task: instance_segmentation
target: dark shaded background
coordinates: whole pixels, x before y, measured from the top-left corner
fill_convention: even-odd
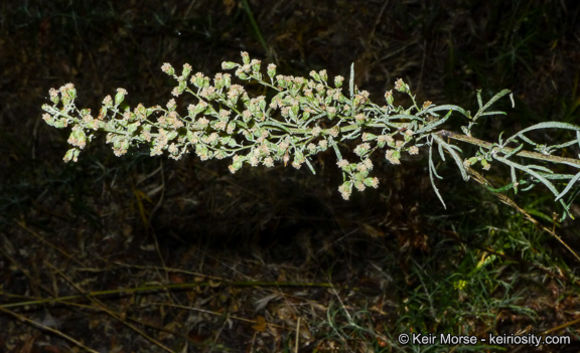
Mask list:
[[[67,133],[50,128],[40,120],[40,106],[46,101],[48,89],[73,81],[79,92],[79,104],[97,109],[102,98],[122,86],[129,91],[128,102],[151,105],[167,101],[172,84],[159,69],[164,61],[179,66],[187,61],[196,70],[209,74],[219,71],[221,60],[238,60],[240,50],[277,65],[280,72],[305,75],[312,69],[327,69],[331,75],[347,75],[350,63],[354,61],[358,85],[370,91],[377,102],[398,77],[405,78],[419,98],[473,108],[475,89],[481,89],[487,98],[504,87],[515,91],[516,107],[505,120],[480,126],[481,137],[495,137],[500,129],[510,131],[541,121],[554,120],[578,123],[580,42],[580,7],[577,1],[248,1],[251,17],[243,2],[234,0],[212,1],[82,1],[4,1],[0,6],[0,227],[4,248],[0,265],[0,282],[9,292],[37,296],[56,296],[76,292],[43,263],[49,261],[78,281],[81,271],[70,269],[73,263],[38,239],[47,239],[82,260],[86,266],[105,269],[111,262],[161,264],[236,278],[240,273],[265,280],[280,280],[280,268],[268,272],[268,266],[297,265],[287,276],[303,280],[319,280],[332,270],[334,281],[360,285],[370,260],[399,262],[403,270],[415,253],[429,253],[440,238],[432,232],[445,226],[436,217],[460,213],[467,208],[479,211],[495,199],[472,184],[464,184],[453,171],[446,172],[442,191],[451,207],[445,214],[431,190],[423,161],[409,162],[397,170],[381,165],[382,184],[379,191],[356,195],[350,203],[342,201],[335,190],[341,181],[331,158],[321,157],[317,164],[319,175],[282,168],[248,170],[232,176],[221,162],[202,163],[192,157],[176,162],[138,152],[119,159],[97,140],[73,166],[63,164]],[[133,283],[134,274],[104,272],[97,276],[91,288],[112,288]],[[106,330],[66,326],[75,315],[62,310],[62,326],[78,338],[89,332],[97,336],[84,342],[99,342],[99,337],[110,337]],[[235,329],[219,338],[229,347],[248,346],[252,330]],[[190,340],[204,342],[216,328],[209,326],[184,333]],[[11,325],[12,335],[0,337],[0,346],[8,343],[25,328]],[[476,225],[477,215],[462,214],[456,221]],[[548,196],[538,208],[546,212],[553,206]],[[143,343],[122,339],[126,347],[143,347]],[[506,210],[498,204],[496,215]]]

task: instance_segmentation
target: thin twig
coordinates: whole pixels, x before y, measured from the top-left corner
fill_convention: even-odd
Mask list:
[[[538,160],[564,164],[580,167],[580,159],[555,156],[523,150],[519,150],[515,155],[521,157]],[[488,149],[493,148],[493,144],[489,142],[465,135],[446,130],[441,130],[437,132],[438,135],[467,143]],[[507,147],[503,147],[501,153],[508,154],[514,150],[514,148]]]
[[[299,347],[300,326],[300,322],[301,318],[302,317],[298,316],[297,323],[296,331],[295,344],[295,353],[298,353]]]

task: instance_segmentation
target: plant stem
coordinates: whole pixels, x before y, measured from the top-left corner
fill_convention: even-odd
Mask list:
[[[521,150],[514,155],[526,158],[569,165],[580,169],[580,159],[579,159],[548,155],[540,153],[523,150]],[[448,130],[441,130],[436,133],[441,137],[449,138],[485,148],[487,149],[491,149],[495,147],[492,143],[475,138],[474,137],[456,133]],[[507,154],[514,150],[515,148],[505,147],[501,151],[502,153]]]

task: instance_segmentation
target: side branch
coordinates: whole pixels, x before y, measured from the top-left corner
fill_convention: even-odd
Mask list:
[[[523,150],[521,150],[513,154],[520,157],[538,160],[569,165],[575,167],[580,168],[580,159],[556,156]],[[457,133],[447,130],[440,130],[437,134],[442,137],[450,138],[459,141],[482,147],[490,150],[497,146],[492,143],[469,136]],[[516,149],[508,147],[503,147],[501,152],[508,154]]]

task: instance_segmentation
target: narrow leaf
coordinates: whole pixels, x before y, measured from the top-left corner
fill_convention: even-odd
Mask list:
[[[580,133],[580,127],[572,124],[561,122],[551,121],[543,122],[533,125],[522,130],[513,135],[505,141],[507,142],[513,139],[529,131],[545,129],[551,128],[558,129],[562,129],[573,130]]]
[[[350,71],[349,86],[350,97],[352,101],[354,98],[354,63],[355,62],[351,63]]]
[[[432,143],[430,144],[429,153],[429,175],[431,184],[434,191],[439,200],[442,204],[444,208],[445,209],[446,209],[446,205],[435,183],[434,176],[434,175],[439,178],[442,179],[436,174],[436,170],[433,162],[432,155]]]
[[[438,105],[440,106],[435,106],[426,110],[425,113],[433,113],[439,111],[446,111],[450,110],[455,111],[463,115],[468,118],[470,117],[469,113],[464,109],[458,106],[454,105]]]
[[[441,145],[449,152],[456,163],[460,172],[462,176],[465,181],[469,180],[469,176],[468,176],[463,164],[462,160],[455,150],[451,147],[457,147],[448,144],[444,141],[438,136],[434,134],[432,134],[433,137],[437,143]]]
[[[508,94],[509,94],[512,92],[508,89],[503,89],[495,95],[484,105],[480,111],[482,113],[486,110],[497,101]],[[476,115],[477,116],[479,115],[479,111]]]
[[[555,196],[559,195],[558,191],[550,181],[534,170],[527,167],[511,161],[505,158],[497,156],[494,156],[495,159],[505,164],[520,170],[534,177],[538,180],[550,190]]]
[[[525,145],[521,144],[519,146],[515,148],[510,152],[503,157],[508,158],[509,158],[514,155],[518,153],[524,146]]]
[[[580,181],[580,172],[574,176],[567,185],[562,192],[558,195],[557,196],[555,200],[556,201],[560,200],[574,185],[579,179]]]
[[[488,111],[490,112],[486,112],[479,115],[482,116],[498,115],[507,115],[507,113],[502,111]]]
[[[305,162],[312,173],[314,175],[316,175],[316,172],[308,158],[305,158]]]
[[[434,122],[430,124],[425,125],[424,127],[416,131],[415,134],[421,134],[432,130],[446,122],[449,118],[451,116],[452,110],[448,110],[450,111],[441,119],[437,120]]]
[[[510,174],[512,182],[514,193],[517,194],[518,190],[518,182],[517,180],[515,168],[512,166],[510,166]]]
[[[338,160],[343,160],[342,155],[336,143],[332,137],[333,136],[329,136],[328,140],[333,148],[333,150],[334,150]]]

